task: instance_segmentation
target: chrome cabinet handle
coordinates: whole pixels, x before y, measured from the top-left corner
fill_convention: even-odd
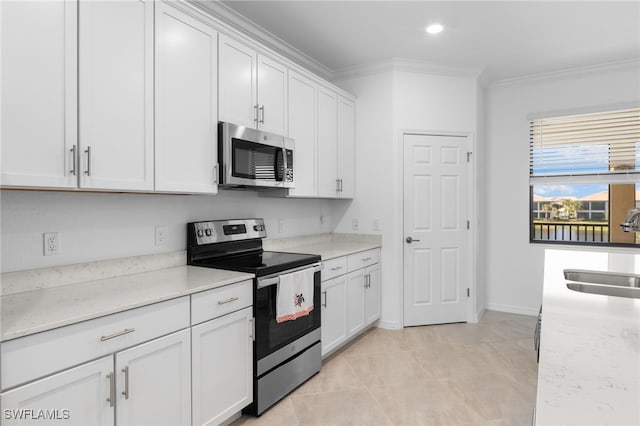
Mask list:
[[[409,236],[410,237],[407,237],[405,241],[409,244],[411,244],[413,242],[417,242],[421,241],[417,239],[413,239],[413,238]]]
[[[129,367],[127,366],[121,370],[124,374],[124,381],[125,385],[124,386],[124,390],[122,391],[122,395],[124,395],[125,399],[129,399]]]
[[[101,336],[101,341],[105,341],[131,333],[135,331],[135,328],[128,328],[110,335],[105,336]]]
[[[219,166],[217,162],[213,167],[213,183],[216,184],[218,183],[218,168]]]
[[[91,164],[91,148],[89,145],[84,152],[87,154],[87,169],[83,172],[88,176],[90,176],[90,172],[91,172],[90,168]]]
[[[339,180],[339,192],[343,192],[343,180],[341,177]]]
[[[109,381],[109,395],[106,400],[109,402],[110,407],[114,407],[115,397],[115,390],[114,373],[112,372],[106,376]]]
[[[264,124],[265,113],[265,109],[264,105],[263,105],[259,107],[259,109],[261,113],[261,118],[260,123],[263,124]]]
[[[361,260],[364,262],[369,261],[373,259],[370,257],[368,257]]]
[[[70,150],[70,151],[72,155],[72,168],[69,173],[75,176],[77,172],[77,168],[76,170],[77,164],[77,156],[76,154],[77,146],[75,145],[74,144]]]
[[[254,108],[255,116],[254,121],[256,124],[256,126],[259,122],[259,106],[257,103],[255,106],[254,104]]]
[[[327,306],[327,291],[323,291],[322,293],[324,296],[324,303],[322,303],[322,306],[326,308]]]
[[[255,341],[255,318],[251,318],[249,319],[250,323],[250,337],[252,341]]]
[[[329,270],[333,271],[337,271],[343,268],[341,267],[343,266],[336,266],[338,267],[334,267]]]
[[[230,297],[230,298],[216,302],[219,304],[217,305],[222,305],[233,302],[239,300],[239,297]]]

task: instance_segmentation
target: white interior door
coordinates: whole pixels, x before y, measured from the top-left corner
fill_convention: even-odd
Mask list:
[[[469,245],[468,240],[467,161],[468,141],[467,137],[408,134],[403,135],[404,168],[404,326],[466,321],[467,302]]]

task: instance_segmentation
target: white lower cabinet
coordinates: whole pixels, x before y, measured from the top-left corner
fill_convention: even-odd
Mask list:
[[[31,383],[6,392],[1,395],[0,402],[2,417],[1,423],[5,426],[38,424],[67,425],[113,425],[115,412],[110,402],[111,390],[111,380],[113,380],[113,356],[107,356],[99,359]]]
[[[115,423],[119,425],[190,425],[190,333],[187,329],[117,353],[110,355],[3,393],[1,397],[3,424],[12,425],[47,424],[82,425],[111,425]]]
[[[323,356],[339,346],[347,337],[347,330],[346,323],[347,311],[346,296],[347,280],[345,275],[322,282],[322,309],[321,320],[322,324],[321,329],[322,353]]]
[[[190,331],[187,329],[123,351],[115,353],[115,363],[116,425],[187,425],[191,424],[190,347]]]
[[[253,352],[252,307],[243,309],[192,327],[192,347],[193,425],[216,425],[226,420],[253,401],[253,389],[252,362]]]
[[[359,334],[380,318],[380,294],[381,290],[380,259],[380,249],[373,249],[354,254],[325,261],[325,268],[323,272],[323,278],[329,278],[322,282],[322,356],[326,357],[352,338]]]

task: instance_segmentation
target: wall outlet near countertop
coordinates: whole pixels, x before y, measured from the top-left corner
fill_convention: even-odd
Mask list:
[[[168,227],[164,226],[156,226],[155,229],[155,245],[158,246],[164,245],[168,236]]]
[[[355,230],[359,230],[359,218],[353,218],[352,221],[352,229]]]
[[[285,228],[285,224],[283,219],[278,219],[278,233],[283,233]]]
[[[55,255],[59,254],[60,250],[60,246],[59,233],[57,232],[52,232],[48,233],[43,233],[43,255],[46,256]]]
[[[374,218],[372,221],[372,231],[380,231],[380,219],[378,218]]]

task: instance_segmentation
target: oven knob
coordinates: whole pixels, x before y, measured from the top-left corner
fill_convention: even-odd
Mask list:
[[[203,237],[204,235],[204,233],[202,229],[198,229],[200,230],[197,230],[197,236],[199,237]]]
[[[212,230],[210,229],[206,229],[205,232],[206,236],[211,236],[212,234]]]
[[[254,225],[254,228],[253,226],[254,231],[264,231],[264,225]]]

